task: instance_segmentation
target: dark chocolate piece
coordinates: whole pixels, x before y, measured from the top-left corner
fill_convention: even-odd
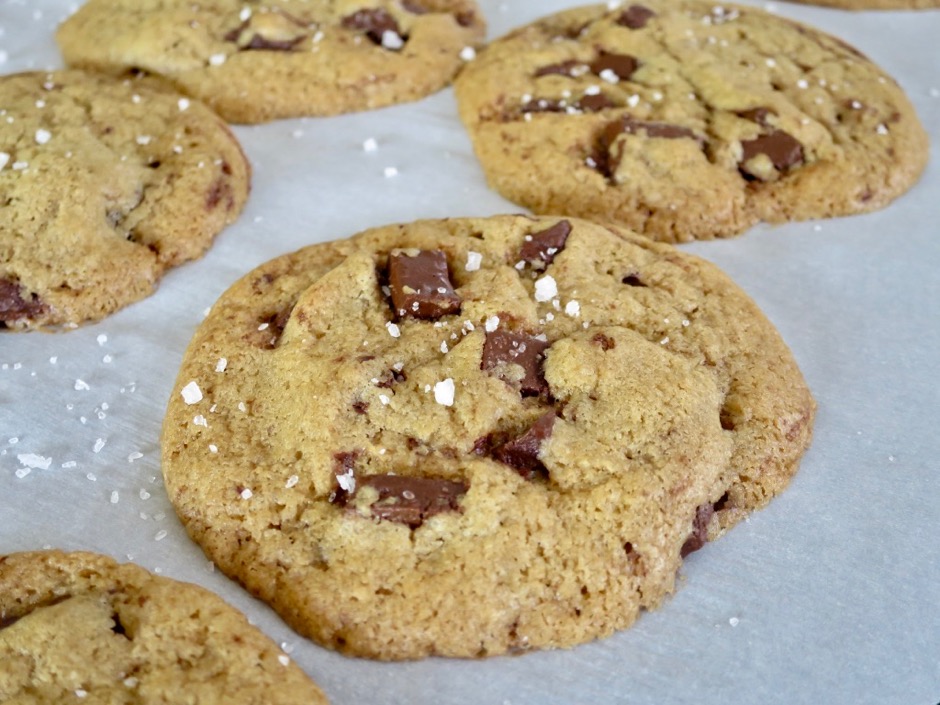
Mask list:
[[[743,153],[741,163],[742,165],[758,155],[763,154],[769,158],[777,171],[784,171],[803,162],[804,156],[801,143],[788,133],[780,130],[774,130],[769,133],[758,137],[752,140],[746,140],[741,142]]]
[[[378,493],[379,499],[371,505],[371,512],[374,517],[382,520],[405,524],[412,528],[417,528],[427,519],[439,513],[450,511],[460,511],[459,500],[468,490],[468,485],[464,482],[435,478],[408,477],[395,475],[381,474],[357,478],[357,492],[363,487],[373,487]]]
[[[542,99],[540,98],[531,100],[522,106],[522,113],[545,112],[565,112],[567,106],[560,101],[553,99]]]
[[[564,248],[572,228],[569,220],[562,220],[545,230],[529,235],[520,250],[520,259],[525,261],[537,268],[541,269],[551,264],[555,256]]]
[[[530,480],[538,474],[547,474],[547,470],[538,457],[542,444],[551,437],[556,416],[555,411],[549,411],[542,416],[522,435],[506,443],[495,450],[493,456],[496,460],[512,467],[525,479]]]
[[[695,516],[693,520],[693,528],[691,533],[681,548],[680,553],[681,557],[684,558],[691,553],[701,549],[707,542],[707,530],[708,524],[714,512],[714,508],[712,504],[708,503],[697,507]]]
[[[251,38],[241,49],[246,50],[290,51],[305,39],[307,35],[300,35],[290,39],[284,40],[274,40],[268,39],[256,32]]]
[[[693,131],[688,128],[670,123],[636,120],[629,116],[623,116],[605,126],[598,136],[594,153],[591,157],[594,163],[594,168],[609,179],[616,171],[621,155],[611,156],[610,148],[621,134],[644,135],[649,138],[675,139],[688,138],[701,142]]]
[[[376,44],[382,46],[384,32],[389,31],[404,39],[396,20],[392,15],[382,8],[372,8],[370,9],[363,9],[343,18],[341,24],[346,28],[364,31],[371,41]]]
[[[583,62],[575,60],[569,60],[559,63],[547,65],[536,70],[535,77],[540,77],[548,75],[561,75],[569,77],[575,77],[578,67],[584,67],[584,71],[587,72],[587,65]]]
[[[6,278],[0,278],[0,326],[5,323],[25,318],[32,318],[46,312],[46,306],[37,294],[29,294],[24,298],[22,286]]]
[[[626,275],[621,280],[623,284],[630,286],[637,287],[645,287],[647,286],[639,277],[638,273],[634,272]]]
[[[772,115],[776,116],[776,112],[764,107],[755,108],[741,111],[735,113],[740,117],[756,123],[767,128],[769,125],[767,118]]]
[[[430,320],[438,319],[445,315],[459,313],[462,301],[454,290],[449,277],[448,266],[445,252],[438,250],[420,251],[415,255],[411,256],[403,252],[390,255],[388,278],[392,301],[396,314],[400,317],[409,317]]]
[[[656,13],[644,6],[635,4],[623,11],[617,20],[617,24],[633,29],[640,29],[646,26],[650,18],[657,16]]]
[[[584,95],[575,105],[575,107],[585,112],[597,112],[609,108],[616,107],[616,103],[603,93],[599,93],[591,95]]]
[[[598,56],[590,65],[591,72],[599,76],[604,71],[610,70],[620,79],[625,80],[629,79],[639,66],[638,60],[634,57],[630,55],[613,53],[601,50]]]
[[[524,333],[515,333],[498,329],[486,334],[481,363],[481,370],[490,370],[502,364],[515,364],[523,367],[524,375],[520,384],[520,391],[523,396],[535,396],[549,390],[541,370],[545,350],[549,347],[549,343]]]

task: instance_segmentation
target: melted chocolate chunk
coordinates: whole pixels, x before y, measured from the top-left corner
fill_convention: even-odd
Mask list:
[[[644,6],[635,4],[623,11],[617,20],[617,24],[633,29],[640,29],[646,26],[650,18],[657,16],[656,13]]]
[[[736,114],[740,117],[756,123],[767,128],[769,125],[767,118],[772,115],[776,116],[775,112],[767,108],[761,107],[751,109],[737,112]]]
[[[617,107],[615,103],[603,93],[583,96],[575,105],[575,107],[585,112],[597,112],[608,108]]]
[[[649,138],[674,139],[689,138],[700,142],[694,132],[688,128],[668,123],[636,120],[629,116],[624,116],[608,124],[600,133],[597,139],[595,150],[592,158],[595,169],[608,178],[612,177],[618,167],[621,156],[611,157],[610,148],[621,134],[644,135]]]
[[[36,294],[29,294],[24,297],[22,287],[15,282],[4,278],[0,278],[0,328],[7,322],[11,322],[25,318],[33,318],[45,312],[47,307]]]
[[[446,315],[459,313],[462,301],[454,290],[449,277],[448,266],[445,252],[438,250],[420,251],[415,255],[411,256],[403,252],[390,255],[388,280],[394,309],[398,316],[434,320]]]
[[[246,50],[290,51],[305,39],[306,35],[302,35],[286,40],[277,40],[267,39],[259,33],[255,33],[251,38],[241,49]]]
[[[804,158],[802,146],[799,141],[786,132],[779,130],[774,131],[751,140],[741,141],[743,156],[741,162],[742,166],[757,155],[764,154],[769,158],[777,171],[784,171],[803,162]]]
[[[547,470],[538,457],[542,444],[551,437],[556,416],[555,411],[549,411],[539,418],[528,431],[521,436],[506,443],[495,450],[493,456],[496,460],[512,467],[525,479],[532,479],[538,474],[547,474]]]
[[[383,36],[385,32],[390,31],[403,39],[405,38],[402,34],[395,18],[385,10],[380,8],[363,9],[343,18],[341,24],[346,28],[364,31],[371,41],[379,46],[383,45]]]
[[[450,511],[460,511],[459,500],[469,489],[467,483],[436,478],[407,477],[395,475],[380,474],[360,477],[357,482],[357,491],[363,487],[371,487],[378,492],[379,498],[370,508],[373,516],[382,520],[405,524],[413,529],[418,527],[427,519],[437,514]]]
[[[552,99],[533,99],[522,106],[522,113],[555,112],[565,112],[568,106],[561,101]]]
[[[645,287],[647,286],[639,277],[638,273],[630,273],[623,277],[621,281],[624,284],[635,287]]]
[[[541,370],[545,350],[550,346],[547,342],[524,333],[515,333],[498,329],[486,334],[481,363],[481,370],[489,370],[505,364],[513,364],[521,366],[525,372],[520,384],[520,391],[523,396],[535,396],[548,391],[548,387]]]
[[[562,220],[545,230],[529,235],[520,250],[519,258],[527,262],[540,270],[551,264],[557,254],[564,249],[568,237],[572,228],[569,220]]]
[[[693,528],[691,533],[681,548],[680,553],[681,557],[684,558],[691,553],[701,549],[707,542],[707,530],[708,524],[714,512],[714,508],[712,504],[703,504],[698,507],[693,521]]]
[[[569,77],[574,77],[581,68],[585,72],[589,69],[585,63],[575,60],[569,60],[559,63],[547,65],[536,70],[534,77],[540,77],[550,75],[561,75]]]
[[[599,76],[604,71],[611,71],[620,79],[625,80],[629,79],[639,66],[638,60],[633,56],[608,52],[601,50],[597,58],[590,65],[591,72]]]

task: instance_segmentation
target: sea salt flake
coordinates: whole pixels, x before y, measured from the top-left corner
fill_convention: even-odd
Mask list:
[[[397,168],[393,166],[388,166],[390,167],[385,167],[384,171],[383,171],[385,178],[393,178],[397,176],[399,172]]]
[[[107,341],[108,340],[108,336],[106,334],[102,333],[97,336],[96,340],[99,346],[103,346]]]
[[[392,30],[386,30],[382,33],[381,44],[385,49],[396,50],[401,49],[404,45],[404,41],[399,34]]]
[[[151,496],[151,495],[147,490],[142,488],[139,492],[139,496],[141,500],[148,500]]]
[[[31,468],[20,468],[15,471],[14,475],[19,479],[23,479],[31,473]]]
[[[143,454],[137,451],[133,451],[128,455],[127,459],[129,463],[133,463],[134,461],[144,457]]]
[[[461,50],[459,55],[462,60],[468,62],[474,60],[476,57],[476,51],[472,46],[467,46]]]
[[[441,353],[446,354],[449,352],[449,348],[446,342],[447,341],[442,341],[440,348]]]
[[[220,373],[225,371],[227,364],[227,359],[223,357],[224,358],[219,358],[215,368],[215,371]]]
[[[379,397],[380,402],[384,405],[388,405],[390,403],[390,399],[387,395],[383,394],[380,394]]]
[[[111,492],[110,497],[110,503],[113,504],[117,504],[119,501],[119,491],[115,490]]]
[[[246,6],[241,9],[239,16],[240,21],[244,22],[248,21],[252,14],[252,9]]]
[[[210,56],[209,59],[209,64],[213,66],[219,66],[225,63],[227,58],[225,53],[218,53]]]
[[[135,138],[138,145],[148,145],[152,141],[152,137],[149,135],[140,135]]]
[[[290,664],[290,659],[287,655],[283,655],[283,654],[278,656],[278,660],[282,665],[286,667]]]
[[[4,152],[0,152],[0,171],[8,164],[11,157],[8,153]]]
[[[299,477],[296,475],[291,475],[286,482],[285,487],[287,488],[291,488],[297,485],[299,481]]]
[[[42,129],[38,129],[35,134],[35,140],[38,144],[43,145],[47,143],[51,139],[52,135],[48,130]]]
[[[387,322],[386,327],[390,336],[394,338],[400,337],[400,329],[398,325],[392,322]]]
[[[546,275],[535,282],[535,300],[538,302],[547,302],[554,298],[558,294],[557,283],[551,275]]]
[[[573,300],[568,302],[565,306],[565,313],[572,317],[576,317],[580,315],[580,305],[578,301]]]
[[[181,391],[181,395],[184,401],[187,405],[192,405],[197,403],[203,399],[203,395],[198,385],[195,381],[191,381],[186,385],[185,385]]]
[[[104,448],[107,442],[104,438],[98,438],[95,442],[93,448],[93,452],[97,454]]]
[[[434,392],[435,400],[438,404],[449,407],[453,405],[455,394],[455,385],[452,378],[448,378],[434,385]]]
[[[482,262],[482,253],[470,251],[467,257],[467,262],[464,269],[469,272],[472,271],[477,271],[480,269]]]
[[[201,414],[197,415],[193,418],[193,424],[197,426],[208,427],[207,419]]]
[[[484,327],[487,332],[494,332],[497,328],[500,322],[499,317],[494,315],[486,319]]]
[[[242,499],[246,500],[250,499],[253,495],[253,493],[249,488],[245,488],[239,493]]]
[[[178,109],[182,112],[187,110],[190,106],[190,100],[186,98],[180,98],[178,101]],[[174,150],[175,152],[175,147]]]
[[[90,390],[90,386],[87,383],[80,379],[76,379],[74,386],[75,391],[85,391]]]
[[[214,444],[209,444],[208,448],[210,452],[214,454],[218,452],[218,447]]]
[[[376,138],[369,137],[363,142],[362,147],[364,151],[368,153],[375,152],[378,148],[378,144]]]
[[[154,541],[160,541],[164,539],[168,534],[167,530],[160,529],[154,536]]]

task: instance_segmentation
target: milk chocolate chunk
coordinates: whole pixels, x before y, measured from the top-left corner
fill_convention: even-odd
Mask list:
[[[547,65],[536,70],[535,77],[540,77],[548,75],[561,75],[569,77],[577,76],[579,71],[585,72],[589,69],[585,63],[575,60],[568,60],[563,62]]]
[[[540,269],[552,263],[553,259],[564,247],[572,228],[569,220],[562,220],[545,230],[529,235],[521,248],[519,258]]]
[[[686,540],[681,549],[680,555],[684,558],[691,553],[701,549],[707,542],[707,529],[709,521],[714,513],[714,507],[711,503],[701,505],[696,509],[696,513],[693,522],[693,527],[692,532]]]
[[[555,411],[549,411],[539,418],[528,431],[519,437],[504,444],[494,451],[494,456],[496,460],[512,467],[525,479],[529,480],[540,474],[547,474],[546,468],[538,457],[543,443],[551,437],[556,417]]]
[[[548,387],[541,370],[545,351],[549,346],[548,342],[524,333],[516,333],[498,329],[486,334],[483,350],[481,365],[481,370],[490,370],[506,364],[515,364],[523,368],[524,375],[520,382],[520,391],[523,396],[535,396],[547,391]]]
[[[735,113],[740,117],[751,121],[765,127],[769,126],[768,117],[777,114],[773,111],[764,107],[755,108],[741,111]]]
[[[25,318],[32,318],[46,311],[46,306],[36,294],[28,294],[24,297],[22,287],[17,283],[5,278],[0,278],[0,328],[6,323]]]
[[[461,299],[454,290],[449,278],[448,266],[445,253],[439,250],[421,251],[412,256],[404,252],[395,253],[389,256],[389,284],[393,306],[398,316],[416,318],[427,320],[435,320],[445,315],[460,313]]]
[[[378,491],[378,500],[371,505],[370,509],[373,516],[382,520],[405,524],[412,528],[417,528],[427,519],[437,514],[450,511],[460,511],[459,500],[468,490],[468,485],[464,482],[435,478],[406,477],[397,475],[379,474],[358,478],[357,491],[364,487],[370,487]]]
[[[342,27],[364,31],[371,41],[379,46],[383,45],[383,35],[387,32],[392,32],[400,38],[404,39],[396,20],[392,15],[385,10],[380,8],[363,9],[343,18]]]
[[[657,16],[655,12],[645,6],[634,4],[621,13],[617,21],[617,24],[633,29],[640,29],[646,26],[650,18]]]
[[[605,71],[610,71],[620,79],[623,80],[629,79],[639,66],[639,62],[635,57],[628,55],[609,52],[601,50],[598,56],[590,65],[591,72],[598,75]]]
[[[624,116],[605,126],[598,136],[595,151],[592,157],[594,168],[602,174],[609,178],[615,173],[620,161],[620,156],[611,156],[610,148],[621,134],[644,135],[649,138],[674,139],[688,138],[698,141],[697,137],[693,131],[683,126],[661,122],[636,120],[629,116]]]
[[[559,100],[538,98],[531,100],[523,105],[521,109],[523,113],[544,112],[566,112],[567,104]]]
[[[597,112],[609,108],[616,107],[616,103],[603,93],[583,96],[575,105],[575,107],[585,112]]]
[[[749,160],[763,153],[768,157],[776,170],[781,172],[802,163],[804,159],[803,149],[799,141],[789,134],[780,130],[774,130],[769,133],[750,140],[741,141],[743,153],[741,162],[742,168]]]

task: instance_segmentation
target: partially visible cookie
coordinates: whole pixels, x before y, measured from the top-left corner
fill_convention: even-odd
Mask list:
[[[561,213],[615,221],[661,241],[684,241],[735,235],[759,221],[779,222],[860,213],[883,207],[916,183],[927,161],[927,137],[902,89],[872,62],[839,39],[758,9],[696,0],[650,0],[641,4],[615,3],[578,8],[546,17],[492,42],[460,76],[455,87],[460,111],[490,184],[503,195],[539,213]]]
[[[245,617],[207,589],[153,575],[134,564],[119,564],[103,555],[46,551],[0,556],[0,702],[52,704],[67,702],[109,703],[292,704],[299,703],[324,704],[328,702],[318,687]]]
[[[784,489],[810,440],[814,402],[786,345],[752,302],[713,265],[648,239],[577,219],[506,217],[418,222],[369,230],[349,240],[318,244],[271,261],[243,277],[215,303],[187,350],[163,424],[162,463],[168,493],[190,534],[222,569],[276,608],[298,631],[340,651],[382,659],[418,658],[433,654],[468,657],[577,644],[628,626],[642,608],[655,608],[671,590],[682,558]]]
[[[21,73],[0,78],[0,235],[0,328],[27,329],[97,320],[151,293],[164,270],[200,256],[210,245],[215,235],[238,217],[249,193],[250,167],[237,141],[225,124],[203,104],[182,97],[154,79],[118,79],[76,71]]]
[[[240,0],[212,0],[196,3],[185,0],[168,0],[155,4],[129,0],[90,0],[60,27],[56,37],[67,64],[113,73],[141,70],[166,77],[185,93],[205,101],[231,123],[256,123],[279,118],[335,114],[370,109],[422,98],[446,86],[483,38],[486,26],[475,0],[277,0],[247,3]]]
[[[790,0],[801,3],[826,6],[848,10],[915,10],[940,8],[940,0]]]

